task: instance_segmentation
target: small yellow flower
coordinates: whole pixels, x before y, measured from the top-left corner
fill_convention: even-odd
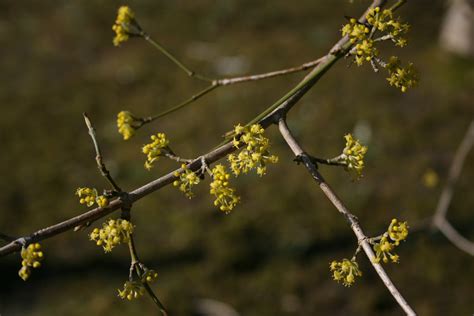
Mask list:
[[[104,223],[102,229],[94,228],[90,235],[90,240],[95,241],[98,246],[102,246],[105,252],[110,252],[116,246],[122,243],[126,243],[130,240],[130,236],[133,232],[134,227],[129,221],[122,219],[111,219]]]
[[[78,188],[76,191],[76,195],[79,196],[80,200],[80,204],[85,204],[89,207],[93,205],[96,201],[98,194],[96,189],[92,188],[82,187],[84,188]]]
[[[401,64],[398,58],[392,55],[389,62],[386,67],[389,73],[389,77],[387,79],[390,85],[399,88],[402,92],[406,92],[408,88],[411,88],[416,86],[418,82],[418,76],[416,71],[412,63],[409,63],[405,68],[401,67]]]
[[[78,195],[80,199],[80,201],[79,199],[80,204],[85,204],[89,207],[90,207],[96,203],[99,207],[103,207],[108,206],[109,202],[107,197],[103,195],[98,195],[98,191],[94,188],[90,188],[84,187],[82,188],[78,188],[76,191],[76,195]]]
[[[134,12],[127,6],[121,6],[118,10],[117,17],[115,23],[112,28],[116,35],[113,40],[113,44],[116,46],[120,46],[121,43],[127,41],[132,32],[131,30],[132,26],[135,26],[136,22],[134,18]]]
[[[142,283],[152,283],[157,280],[158,274],[155,270],[147,269],[143,274],[141,278]]]
[[[187,197],[191,199],[194,195],[192,191],[192,187],[195,185],[199,184],[200,180],[200,179],[196,174],[196,173],[189,169],[186,164],[182,164],[181,167],[184,170],[181,172],[176,172],[174,175],[180,179],[173,181],[173,185],[180,188],[178,189],[183,192]]]
[[[109,203],[108,198],[103,195],[96,197],[96,202],[99,207],[106,207]]]
[[[376,254],[374,261],[374,262],[379,263],[381,259],[384,263],[385,263],[389,262],[389,258],[393,263],[398,263],[400,257],[396,254],[392,253],[396,245],[395,243],[391,243],[388,239],[387,236],[384,235],[378,243],[375,243],[373,247]]]
[[[117,122],[118,132],[122,135],[124,140],[127,140],[131,138],[135,133],[136,127],[137,129],[136,123],[140,122],[129,112],[127,111],[122,111],[118,113],[117,118]]]
[[[210,194],[214,195],[215,197],[214,205],[219,207],[220,210],[226,213],[230,212],[236,205],[240,201],[240,197],[235,194],[235,190],[229,187],[229,183],[230,175],[222,164],[217,164],[212,170],[212,176],[213,180],[210,185]]]
[[[348,287],[355,283],[355,278],[362,276],[362,272],[359,269],[357,262],[354,260],[343,259],[341,262],[335,261],[330,262],[330,269],[333,273],[333,279],[338,282],[342,282],[344,286]]]
[[[121,299],[125,299],[129,300],[136,299],[144,295],[145,291],[145,289],[141,283],[137,281],[126,281],[122,290],[118,289],[118,295]]]
[[[22,262],[22,266],[18,273],[21,278],[25,281],[28,279],[31,274],[31,268],[39,268],[41,265],[40,261],[43,260],[43,253],[41,250],[41,246],[38,242],[33,244],[29,244],[27,248],[23,248],[21,251]]]
[[[352,134],[348,134],[344,136],[346,144],[342,154],[339,156],[339,160],[344,163],[346,170],[350,171],[354,171],[358,179],[361,177],[364,166],[364,157],[367,151],[368,150],[366,146],[361,145],[359,141],[353,138]]]
[[[147,159],[145,163],[145,167],[148,171],[153,167],[153,163],[159,160],[160,156],[163,154],[163,150],[167,149],[169,142],[164,133],[158,133],[150,137],[152,142],[143,146],[142,151],[146,156],[147,154]]]
[[[249,127],[242,127],[240,124],[235,127],[235,134],[238,135],[242,134],[239,139],[234,137],[233,142],[234,147],[239,148],[242,146],[242,149],[238,155],[232,154],[228,156],[232,171],[237,176],[243,173],[248,173],[251,169],[256,169],[258,175],[263,176],[266,172],[266,163],[274,163],[278,162],[278,157],[269,153],[270,144],[269,139],[263,135],[264,129],[258,124],[254,124]]]
[[[399,245],[399,242],[404,240],[407,238],[408,234],[408,227],[407,222],[400,222],[399,223],[397,219],[392,219],[388,229],[388,234],[391,240],[394,241],[395,245]]]

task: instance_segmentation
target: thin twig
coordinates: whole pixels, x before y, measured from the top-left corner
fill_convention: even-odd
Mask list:
[[[303,163],[313,178],[318,184],[320,188],[330,201],[345,218],[348,222],[357,238],[359,244],[363,249],[372,265],[382,281],[395,299],[407,315],[416,315],[414,311],[400,293],[388,276],[381,264],[375,262],[375,256],[371,246],[368,241],[368,237],[364,233],[357,219],[345,206],[326,182],[318,171],[315,164],[311,160],[311,158],[307,155],[293,136],[286,123],[285,119],[282,117],[279,121],[279,129],[281,134],[296,157],[300,157]]]
[[[316,60],[305,63],[299,66],[260,74],[218,79],[214,79],[211,84],[206,87],[202,90],[180,103],[154,116],[141,119],[139,119],[141,124],[136,127],[137,129],[144,125],[154,121],[159,118],[163,117],[180,109],[194,102],[219,87],[231,85],[245,82],[261,80],[307,70],[315,66],[321,62],[324,57],[323,57]]]
[[[474,143],[474,119],[470,124],[465,135],[456,152],[455,157],[450,168],[447,182],[442,192],[433,218],[432,225],[439,229],[456,247],[474,257],[474,242],[472,242],[463,237],[448,221],[446,215],[453,196],[454,187],[460,175],[466,158]]]
[[[225,78],[216,80],[219,86],[223,86],[230,85],[240,83],[265,79],[271,78],[279,76],[307,70],[316,66],[322,61],[324,57],[322,57],[295,67],[259,74],[237,77]]]
[[[147,293],[153,301],[157,306],[163,316],[168,316],[166,309],[147,282],[142,280],[142,271],[140,267],[141,263],[138,257],[137,251],[134,243],[133,234],[131,234],[129,240],[128,244],[130,253],[131,261],[130,274],[132,277],[133,269],[135,269],[137,275],[145,289]]]
[[[149,117],[141,120],[141,124],[137,128],[141,127],[143,125],[151,122],[157,119],[167,115],[180,109],[192,103],[210,92],[218,87],[219,86],[213,83],[184,101],[154,116]]]
[[[144,39],[157,49],[181,69],[189,76],[205,82],[213,82],[214,80],[203,76],[196,73],[186,66],[181,62],[174,56],[169,52],[160,44],[151,38],[149,35],[142,31],[140,34]]]
[[[341,156],[339,156],[329,159],[325,159],[312,156],[311,155],[311,160],[312,158],[313,162],[327,165],[334,166],[343,166],[347,165],[343,162],[339,160]]]
[[[113,179],[109,171],[106,167],[103,161],[103,157],[97,140],[96,137],[95,129],[93,127],[91,122],[86,113],[83,113],[83,116],[88,129],[88,132],[93,142],[96,154],[95,161],[96,159],[97,166],[102,176],[104,176],[108,181],[116,192],[122,192],[122,190],[121,189]]]

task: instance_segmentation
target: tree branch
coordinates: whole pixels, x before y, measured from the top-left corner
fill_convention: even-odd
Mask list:
[[[350,225],[357,239],[359,244],[363,249],[370,262],[376,271],[380,278],[397,302],[400,305],[407,315],[416,315],[414,311],[406,301],[390,279],[383,268],[381,264],[375,262],[375,256],[371,246],[368,241],[368,237],[364,233],[356,217],[348,210],[329,185],[325,181],[321,174],[316,170],[316,165],[312,162],[311,157],[307,155],[293,136],[286,123],[284,116],[282,116],[279,121],[278,125],[281,134],[296,157],[300,158],[304,165],[325,195],[341,214],[343,215]]]
[[[474,143],[474,119],[470,124],[465,135],[458,148],[450,168],[447,182],[442,192],[432,221],[432,225],[445,235],[446,238],[458,248],[463,251],[464,251],[474,257],[474,242],[472,242],[463,237],[448,221],[446,215],[452,199],[454,187],[460,175],[466,158]]]
[[[108,181],[116,192],[122,192],[121,188],[119,187],[110,174],[109,170],[106,167],[103,161],[103,157],[97,140],[96,137],[95,129],[93,127],[91,122],[86,113],[83,113],[83,115],[86,125],[88,129],[88,132],[92,140],[96,154],[95,161],[96,159],[97,166],[102,176],[104,176]]]

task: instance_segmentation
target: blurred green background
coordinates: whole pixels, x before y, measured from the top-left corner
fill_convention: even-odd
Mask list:
[[[0,156],[0,231],[12,235],[22,235],[84,212],[73,193],[78,186],[107,187],[96,169],[93,150],[81,113],[86,111],[94,122],[107,164],[121,186],[131,190],[173,169],[176,163],[162,160],[150,173],[143,168],[144,157],[140,149],[151,133],[166,132],[177,152],[184,157],[196,157],[221,141],[220,136],[238,122],[245,122],[284,94],[304,76],[300,74],[218,89],[184,110],[175,113],[140,130],[132,140],[124,143],[115,129],[116,113],[127,109],[139,116],[154,114],[174,105],[203,87],[202,83],[188,77],[143,40],[132,40],[117,48],[112,46],[112,26],[120,1],[21,1],[7,0],[0,2],[0,138],[2,149]],[[147,266],[158,271],[160,280],[152,286],[173,315],[193,315],[204,298],[230,305],[241,315],[398,315],[402,313],[363,255],[358,258],[364,276],[350,289],[332,281],[328,266],[331,260],[352,256],[357,243],[346,222],[322,194],[304,169],[298,166],[274,127],[267,130],[281,163],[270,166],[266,177],[251,175],[233,180],[243,202],[228,216],[213,208],[207,181],[196,190],[197,196],[190,201],[174,187],[165,188],[136,203],[133,213],[138,250]],[[446,2],[437,1],[412,1],[399,12],[412,26],[408,48],[396,49],[387,44],[382,51],[383,56],[398,55],[405,61],[413,61],[422,75],[419,87],[404,94],[386,84],[384,73],[374,74],[369,66],[348,68],[349,60],[341,60],[291,112],[288,122],[306,149],[317,156],[336,156],[344,146],[343,134],[353,131],[369,145],[364,179],[354,183],[342,169],[320,168],[330,184],[359,218],[368,236],[382,233],[394,216],[417,226],[433,213],[453,155],[474,113],[473,100],[474,62],[442,52],[437,42]],[[293,66],[322,56],[340,36],[344,15],[359,16],[368,1],[258,1],[242,0],[154,1],[129,1],[143,27],[191,68],[210,76],[220,77],[261,72]],[[129,259],[126,247],[120,247],[107,255],[90,241],[86,232],[70,232],[43,242],[45,260],[26,283],[19,278],[20,258],[17,253],[1,259],[0,315],[128,315],[156,313],[155,306],[146,296],[135,302],[121,301],[115,294],[128,276]],[[424,229],[410,235],[408,241],[398,248],[401,263],[387,265],[387,271],[408,301],[422,315],[466,315],[474,313],[474,259],[453,246],[440,233]],[[474,196],[471,188],[474,171],[474,153],[470,153],[459,181],[448,217],[467,238],[474,240]],[[424,185],[423,174],[432,169],[441,180],[434,188]]]

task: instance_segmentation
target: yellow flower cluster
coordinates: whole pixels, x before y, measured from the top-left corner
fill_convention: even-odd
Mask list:
[[[28,279],[31,274],[31,269],[40,267],[41,265],[40,261],[43,260],[43,253],[41,250],[41,246],[39,243],[35,243],[29,245],[21,250],[22,266],[18,273],[21,278],[25,281]]]
[[[344,25],[341,31],[343,36],[348,36],[352,44],[353,43],[366,39],[368,34],[370,33],[370,29],[365,25],[361,23],[358,22],[355,18],[351,18],[348,24]]]
[[[369,10],[368,14],[366,15],[367,21],[370,24],[376,29],[382,32],[385,32],[390,35],[392,41],[394,41],[396,46],[404,47],[407,43],[406,39],[400,36],[407,33],[409,29],[409,25],[405,23],[401,23],[398,19],[394,19],[392,10],[386,9],[381,12],[379,7],[376,7]]]
[[[270,146],[269,139],[263,136],[264,130],[259,124],[255,124],[248,127],[242,127],[240,124],[235,127],[235,135],[241,135],[240,139],[234,138],[233,143],[236,148],[240,148],[243,144],[243,148],[238,155],[231,154],[228,157],[233,173],[237,176],[243,173],[248,173],[251,169],[256,169],[258,175],[263,176],[266,172],[266,162],[274,163],[278,162],[278,157],[270,154],[268,150]]]
[[[373,35],[377,30],[385,34],[385,35],[378,39],[392,40],[396,45],[401,47],[406,46],[407,40],[401,36],[409,30],[409,25],[401,22],[393,17],[393,13],[392,10],[383,10],[382,12],[378,6],[369,10],[366,16],[367,20],[366,24],[361,23],[352,17],[347,24],[342,27],[342,36],[348,35],[351,43],[355,44],[354,48],[355,52],[355,61],[358,66],[362,65],[365,61],[369,62],[374,60],[374,58],[378,56],[378,51],[375,45],[376,40],[373,39]]]
[[[112,27],[112,29],[116,34],[113,40],[113,44],[116,46],[120,46],[121,43],[127,41],[130,35],[130,28],[132,23],[134,23],[134,12],[127,6],[121,6],[118,10],[118,12],[115,23]]]
[[[239,201],[240,197],[235,194],[235,190],[229,187],[229,181],[230,175],[222,164],[217,164],[212,170],[212,176],[213,180],[210,185],[210,194],[214,195],[215,197],[214,205],[219,207],[220,210],[226,213],[230,212],[236,205]]]
[[[355,46],[355,61],[358,66],[362,65],[364,61],[369,61],[378,55],[378,51],[374,44],[373,39],[369,38],[370,29],[365,25],[358,22],[355,18],[351,18],[348,24],[345,25],[342,29],[342,36],[348,35],[351,43],[356,43]]]
[[[343,285],[348,287],[355,283],[355,278],[362,276],[362,273],[359,269],[357,262],[354,260],[343,259],[341,262],[335,261],[330,262],[330,269],[333,273],[333,279],[338,282],[342,282]]]
[[[158,274],[155,270],[150,269],[146,269],[146,270],[143,274],[141,278],[142,283],[152,283],[157,280]]]
[[[381,259],[385,263],[389,262],[389,257],[392,262],[397,263],[399,260],[399,256],[396,254],[392,253],[393,249],[395,248],[395,244],[390,242],[387,237],[388,236],[383,236],[380,241],[373,246],[375,253],[376,251],[376,256],[374,260],[375,262],[379,263]]]
[[[196,174],[196,173],[189,169],[186,164],[182,164],[181,167],[184,170],[181,172],[175,172],[174,175],[180,179],[173,181],[173,186],[178,187],[179,187],[179,190],[183,192],[188,198],[192,198],[194,195],[192,191],[192,187],[195,185],[199,184],[200,180],[200,179]]]
[[[147,170],[149,170],[153,167],[153,163],[159,159],[163,152],[163,150],[167,148],[169,142],[164,133],[157,133],[156,135],[152,135],[151,138],[152,142],[143,146],[142,152],[147,155],[147,159],[144,165]]]
[[[130,236],[133,232],[134,227],[129,221],[122,219],[111,219],[104,223],[102,229],[94,228],[90,235],[90,240],[95,241],[98,246],[102,246],[105,252],[110,252],[116,246],[122,243],[126,243],[130,240]]]
[[[364,157],[367,151],[368,150],[366,146],[362,146],[358,140],[354,139],[350,133],[344,136],[346,144],[340,157],[339,155],[339,160],[343,162],[347,171],[354,171],[357,177],[361,177],[364,166]]]
[[[129,300],[136,299],[144,295],[145,291],[145,289],[142,284],[141,282],[135,281],[126,281],[122,290],[118,289],[118,296],[122,299],[127,299]]]
[[[78,188],[76,191],[76,195],[79,196],[80,200],[79,199],[80,204],[85,204],[89,207],[91,207],[95,203],[100,207],[104,207],[108,205],[109,201],[107,197],[103,195],[98,195],[98,191],[94,188],[90,188],[84,187],[82,188]]]
[[[124,140],[127,140],[134,136],[136,127],[133,124],[137,121],[131,113],[127,111],[122,111],[118,113],[117,118],[117,122],[118,132],[122,135]]]
[[[406,239],[408,235],[408,228],[407,222],[400,222],[396,219],[392,219],[387,232],[390,239],[398,246],[400,242]]]
[[[391,57],[387,65],[387,69],[390,75],[387,79],[390,85],[399,88],[402,92],[406,92],[408,88],[411,88],[417,85],[418,81],[417,73],[412,63],[409,63],[407,67],[403,68],[400,61],[397,57],[393,56]]]
[[[393,253],[393,249],[401,243],[399,242],[406,239],[408,235],[408,227],[407,222],[400,222],[396,219],[392,219],[392,220],[386,233],[382,237],[379,242],[373,245],[374,251],[376,252],[376,256],[374,261],[378,263],[382,260],[385,263],[389,262],[389,259],[396,264],[399,260],[399,256]]]

